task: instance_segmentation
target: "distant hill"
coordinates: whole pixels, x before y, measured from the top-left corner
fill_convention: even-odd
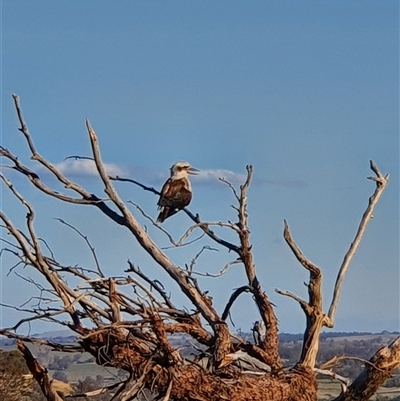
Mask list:
[[[328,331],[320,333],[320,338],[324,340],[329,339],[355,337],[395,336],[400,334],[398,331],[391,332],[384,330],[380,333],[364,332],[332,332]],[[72,343],[76,341],[77,335],[71,330],[66,329],[62,330],[49,331],[42,333],[35,333],[32,337],[50,340],[61,343]],[[302,340],[304,334],[300,333],[295,334],[293,333],[279,333],[279,340],[284,343],[287,342],[293,342]],[[14,340],[3,337],[0,336],[0,345],[10,345],[14,344]],[[248,341],[252,341],[253,336],[252,333],[247,333],[241,332],[241,336]],[[175,336],[182,336],[180,333]]]
[[[57,330],[40,333],[33,334],[33,337],[37,338],[46,339],[50,339],[54,340],[57,338],[61,338],[59,339],[73,337],[74,339],[78,335],[71,330],[69,329],[64,329],[62,330]]]
[[[37,338],[41,339],[50,340],[54,342],[65,344],[66,343],[72,343],[76,342],[77,335],[72,330],[66,329],[64,330],[58,330],[50,331],[42,333],[36,333],[32,335],[33,338]],[[16,340],[5,337],[0,335],[0,346],[9,346],[14,344]]]
[[[384,329],[381,333],[365,332],[336,332],[328,331],[320,333],[320,338],[322,339],[335,338],[352,337],[375,336],[398,335],[400,334],[400,332],[396,331],[390,332]],[[302,333],[295,334],[289,333],[280,333],[279,336],[280,341],[287,342],[300,340],[304,337]]]

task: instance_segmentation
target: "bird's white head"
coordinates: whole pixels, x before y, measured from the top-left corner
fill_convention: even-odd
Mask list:
[[[199,170],[195,168],[191,167],[189,163],[182,161],[178,161],[171,166],[170,170],[171,178],[175,180],[176,179],[180,179],[188,176],[188,174],[194,175],[198,174]]]

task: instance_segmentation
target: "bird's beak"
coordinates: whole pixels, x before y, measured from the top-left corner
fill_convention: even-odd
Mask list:
[[[188,170],[188,174],[195,175],[196,175],[201,171],[195,168],[191,167]]]

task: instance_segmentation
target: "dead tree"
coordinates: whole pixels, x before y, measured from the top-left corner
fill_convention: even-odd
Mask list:
[[[158,246],[135,217],[135,213],[146,214],[138,205],[134,210],[121,200],[112,180],[129,181],[157,194],[156,190],[136,181],[109,176],[102,161],[98,139],[87,120],[86,126],[91,146],[92,159],[102,183],[106,198],[91,193],[65,176],[52,164],[38,153],[22,115],[18,98],[15,94],[13,98],[20,125],[19,130],[24,137],[31,159],[53,176],[66,189],[62,193],[43,182],[36,171],[30,168],[8,149],[1,147],[0,154],[8,163],[8,167],[27,179],[38,191],[61,202],[90,206],[98,209],[102,215],[128,231],[159,267],[169,275],[187,299],[187,308],[178,308],[159,281],[151,278],[130,261],[124,277],[106,277],[96,259],[97,270],[91,270],[75,266],[65,266],[56,260],[47,244],[38,237],[35,230],[35,211],[30,202],[22,196],[5,174],[1,174],[2,181],[14,198],[26,208],[26,228],[17,227],[4,212],[0,211],[3,229],[10,235],[11,240],[4,240],[3,252],[12,253],[20,265],[34,269],[40,274],[47,284],[41,287],[42,296],[59,302],[49,308],[38,302],[35,307],[22,309],[31,316],[18,321],[15,326],[1,329],[0,334],[26,342],[40,341],[65,352],[83,350],[93,355],[98,364],[120,368],[127,372],[128,378],[113,388],[114,400],[132,400],[145,390],[149,390],[159,399],[208,401],[219,400],[241,401],[252,400],[317,400],[316,371],[334,374],[330,369],[318,369],[316,362],[320,332],[323,327],[332,328],[343,279],[375,206],[388,181],[388,175],[382,175],[374,163],[369,164],[375,176],[369,177],[375,184],[375,190],[370,198],[353,241],[339,269],[330,307],[326,313],[322,310],[321,270],[304,256],[294,241],[286,221],[284,225],[284,239],[299,262],[309,273],[307,300],[287,291],[275,290],[280,294],[291,298],[298,303],[307,317],[301,356],[296,365],[285,369],[278,352],[278,328],[274,308],[257,277],[249,235],[247,207],[247,193],[253,173],[252,165],[246,167],[247,174],[244,183],[237,189],[226,181],[236,201],[237,223],[227,222],[209,223],[185,210],[194,223],[174,245],[179,246],[195,231],[199,231],[217,245],[235,254],[235,259],[224,267],[224,271],[232,264],[241,264],[247,281],[232,293],[222,313],[213,306],[210,296],[200,286],[191,266],[179,266]],[[338,400],[367,400],[400,363],[400,337],[377,352],[360,376],[350,385],[344,384]],[[250,343],[231,333],[227,321],[231,307],[243,292],[250,292],[259,317],[253,328],[255,341]],[[36,320],[46,320],[67,326],[79,336],[79,346],[57,344],[20,335],[17,330],[22,324]],[[45,370],[20,342],[19,347],[24,353],[28,366],[49,400],[58,399]],[[170,342],[173,333],[183,333],[201,345],[195,358],[185,358]],[[216,234],[214,225],[235,232],[237,243],[227,241]],[[70,226],[85,240],[95,256],[94,251],[86,237],[74,227]],[[60,320],[60,315],[69,317],[68,321]],[[155,229],[161,229],[153,220]]]

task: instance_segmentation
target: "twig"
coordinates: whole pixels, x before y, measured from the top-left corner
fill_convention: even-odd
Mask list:
[[[312,369],[317,373],[323,375],[331,377],[339,381],[345,385],[346,386],[345,389],[351,383],[350,379],[342,376],[330,370],[323,369],[317,368]]]
[[[377,366],[377,365],[370,361],[363,358],[352,356],[343,355],[341,356],[336,356],[325,362],[320,366],[320,369],[326,369],[327,367],[334,366],[339,362],[343,360],[354,360],[359,362],[365,365],[368,365],[372,367],[377,370],[384,372],[385,371]]]
[[[156,280],[152,280],[148,277],[136,266],[129,260],[128,261],[129,269],[125,270],[125,272],[132,272],[139,276],[141,278],[146,282],[159,293],[164,300],[164,301],[169,308],[175,309],[175,307],[172,302],[170,298],[165,291],[164,288],[160,282]]]
[[[226,247],[228,250],[233,251],[239,254],[240,248],[233,244],[218,237],[207,225],[203,225],[198,215],[195,215],[190,212],[188,208],[184,208],[183,210],[197,225],[197,227],[201,228],[204,232],[207,235],[220,245]],[[118,177],[119,176],[113,177],[109,176],[109,179],[112,180],[129,182],[139,186],[145,190],[153,193],[160,196],[160,192],[156,190],[152,187],[149,187],[135,180],[131,179]]]
[[[193,268],[196,263],[198,259],[205,250],[216,251],[218,252],[219,250],[215,248],[213,248],[207,245],[204,245],[199,252],[193,257],[189,266],[188,269],[192,274],[193,272]]]
[[[237,201],[240,202],[240,198],[236,190],[236,189],[231,182],[222,177],[220,177],[219,180],[225,184],[231,189],[234,196]]]
[[[184,243],[180,239],[177,243],[170,233],[166,230],[159,224],[155,222],[153,218],[147,214],[145,212],[141,207],[141,206],[131,201],[126,202],[129,203],[136,207],[136,208],[146,219],[150,221],[152,225],[156,227],[166,235],[173,246],[171,247],[166,247],[160,248],[164,250],[179,247],[186,246],[191,244],[201,239],[206,234],[204,233],[198,237],[193,240]]]
[[[207,277],[215,278],[223,276],[228,270],[232,265],[242,263],[241,260],[237,259],[236,259],[225,264],[223,268],[219,271],[219,273],[214,274],[209,272],[203,273],[196,271],[191,272],[192,275],[196,275],[200,276]]]
[[[99,261],[96,254],[95,249],[91,244],[87,236],[85,235],[74,226],[68,223],[62,219],[60,218],[55,218],[55,220],[60,222],[60,223],[65,225],[74,231],[82,238],[83,238],[90,250],[92,254],[99,275],[103,278],[105,277],[101,269]]]
[[[227,316],[228,317],[230,310],[230,309],[235,301],[239,296],[241,294],[244,292],[251,292],[251,287],[247,286],[243,286],[239,288],[238,288],[232,293],[228,302],[224,309],[223,313],[221,317],[222,320],[226,320]]]
[[[306,258],[292,238],[288,224],[286,220],[284,220],[284,238],[286,242],[289,246],[296,258],[304,268],[308,270],[312,276],[312,277],[316,277],[320,275],[320,269]]]
[[[298,302],[303,310],[308,314],[310,314],[312,310],[311,309],[310,305],[304,300],[296,295],[288,291],[284,291],[277,289],[275,289],[275,292],[283,296],[286,296],[293,299]]]
[[[160,192],[155,189],[156,188],[146,186],[138,181],[132,179],[119,177],[118,175],[114,177],[113,176],[109,176],[110,181],[111,180],[125,182],[129,182],[134,184],[140,187],[146,191],[152,192],[152,193],[156,195],[160,195]]]
[[[239,230],[235,224],[222,222],[200,222],[202,223],[197,223],[189,227],[177,242],[177,246],[180,246],[183,242],[196,228],[200,228],[201,229],[206,233],[210,226],[228,227],[235,231],[237,233],[239,233]]]

